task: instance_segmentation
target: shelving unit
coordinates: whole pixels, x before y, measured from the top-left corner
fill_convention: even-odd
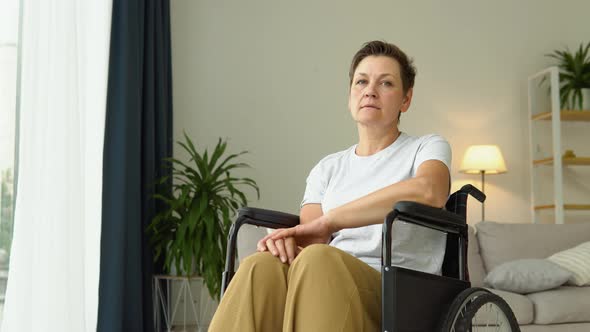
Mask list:
[[[562,158],[562,164],[565,165],[590,165],[590,157],[575,157],[571,158],[565,157],[566,158]],[[533,160],[533,164],[536,165],[551,165],[555,162],[553,157],[549,157],[549,158],[540,159],[536,160]]]
[[[528,83],[529,136],[531,163],[531,207],[534,223],[538,222],[538,212],[545,210],[554,210],[556,224],[564,224],[564,215],[566,210],[590,211],[590,204],[582,204],[564,203],[563,166],[590,166],[590,156],[585,157],[577,156],[564,156],[562,149],[562,134],[561,130],[562,122],[590,122],[590,110],[581,111],[577,110],[562,110],[560,106],[559,91],[559,72],[558,67],[550,67],[529,77]],[[535,159],[535,150],[537,146],[533,133],[535,121],[551,121],[551,128],[552,156],[539,159]],[[535,167],[553,167],[553,204],[542,204],[536,200],[536,191],[538,184],[535,175]],[[543,77],[548,78],[550,85],[550,99],[551,111],[541,113],[534,97],[535,89],[539,89],[537,81]],[[589,198],[585,203],[590,202]]]
[[[567,210],[590,210],[590,205],[586,204],[564,204],[564,209]],[[551,209],[555,209],[555,205],[538,205],[540,206],[535,206],[535,210]]]
[[[559,117],[561,121],[581,121],[590,122],[590,111],[582,111],[562,110]],[[544,112],[532,116],[532,120],[552,120],[552,112]]]

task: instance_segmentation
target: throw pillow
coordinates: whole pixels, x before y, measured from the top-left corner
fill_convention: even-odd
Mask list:
[[[543,259],[522,259],[504,263],[494,268],[486,277],[484,282],[493,288],[523,294],[542,291],[557,287],[567,282],[571,276],[570,272],[547,260]]]
[[[554,254],[547,259],[552,262],[571,272],[572,275],[568,283],[578,286],[590,285],[590,240],[589,242],[585,242],[575,247]]]

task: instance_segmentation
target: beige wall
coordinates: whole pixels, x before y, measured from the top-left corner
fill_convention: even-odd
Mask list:
[[[469,181],[479,186],[479,177],[457,173],[466,146],[473,144],[498,144],[503,151],[509,172],[503,175],[486,177],[486,193],[490,196],[486,205],[486,219],[508,222],[527,222],[531,221],[526,79],[529,75],[549,65],[551,61],[544,54],[566,45],[574,47],[590,37],[590,1],[514,0],[490,1],[455,0],[439,1],[223,1],[173,0],[172,5],[172,49],[173,53],[175,138],[179,139],[185,129],[200,147],[213,146],[219,136],[229,138],[231,151],[248,150],[252,152],[244,159],[254,167],[245,173],[260,184],[262,197],[250,205],[297,213],[309,170],[323,156],[346,148],[356,142],[356,128],[347,111],[347,75],[350,59],[363,42],[374,39],[383,39],[397,44],[415,59],[418,73],[412,108],[402,118],[401,129],[411,134],[439,133],[448,139],[453,148],[453,190]],[[480,220],[480,206],[470,203],[469,223]]]

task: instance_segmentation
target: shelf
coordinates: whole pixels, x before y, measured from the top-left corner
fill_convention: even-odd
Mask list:
[[[572,138],[581,145],[573,147],[578,149],[582,146],[587,146],[586,139],[569,134],[570,125],[576,127],[575,129],[587,132],[590,124],[590,105],[584,106],[584,110],[575,110],[573,106],[562,105],[560,98],[560,70],[556,65],[542,70],[528,78],[528,104],[529,148],[534,160],[528,161],[532,201],[532,215],[534,223],[540,222],[544,211],[553,215],[555,224],[564,224],[576,211],[585,213],[590,212],[590,200],[587,193],[578,193],[566,201],[583,204],[564,204],[564,193],[576,178],[572,177],[572,171],[590,166],[590,156],[588,151],[584,152],[580,150],[581,155],[577,156],[572,149],[560,151],[564,146],[564,140]],[[549,94],[551,98],[541,100],[541,93],[547,94],[547,90],[542,92],[537,81],[542,77],[549,80]],[[535,198],[537,192],[547,187],[552,182],[552,189],[542,202]],[[539,155],[542,146],[550,143],[553,150],[549,150],[548,154]],[[543,167],[551,167],[540,172]],[[584,175],[584,179],[588,179],[588,175]],[[542,125],[537,120],[543,121]]]
[[[564,209],[567,210],[590,210],[590,204],[564,204]],[[553,205],[545,205],[535,206],[534,209],[537,210],[550,209],[554,209],[555,205],[551,204]]]
[[[566,157],[568,158],[563,158],[562,161],[563,165],[590,165],[590,157]],[[537,160],[534,160],[533,163],[535,165],[549,165],[553,164],[554,157],[550,157],[548,158],[541,159]]]
[[[590,122],[590,110],[577,111],[573,110],[562,110],[560,114],[561,114],[561,121],[581,121]],[[552,116],[551,112],[543,112],[545,113],[540,113],[532,116],[532,120],[551,120]]]

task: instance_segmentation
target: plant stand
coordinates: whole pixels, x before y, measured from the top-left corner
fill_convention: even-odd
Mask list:
[[[186,276],[156,275],[153,278],[153,289],[154,323],[155,331],[159,332],[164,331],[168,332],[185,331],[183,332],[193,331],[197,332],[206,331],[208,326],[203,324],[203,313],[209,312],[210,308],[210,301],[206,301],[205,309],[202,305],[203,299],[203,288],[202,286],[196,295],[191,286],[191,281],[198,281],[202,282],[202,278],[197,276],[185,277]],[[181,300],[183,313],[182,325],[175,327],[174,324]],[[172,283],[180,283],[179,288],[176,294],[172,293]],[[192,318],[189,325],[187,325],[187,318]],[[164,326],[162,326],[162,317],[164,321]]]

